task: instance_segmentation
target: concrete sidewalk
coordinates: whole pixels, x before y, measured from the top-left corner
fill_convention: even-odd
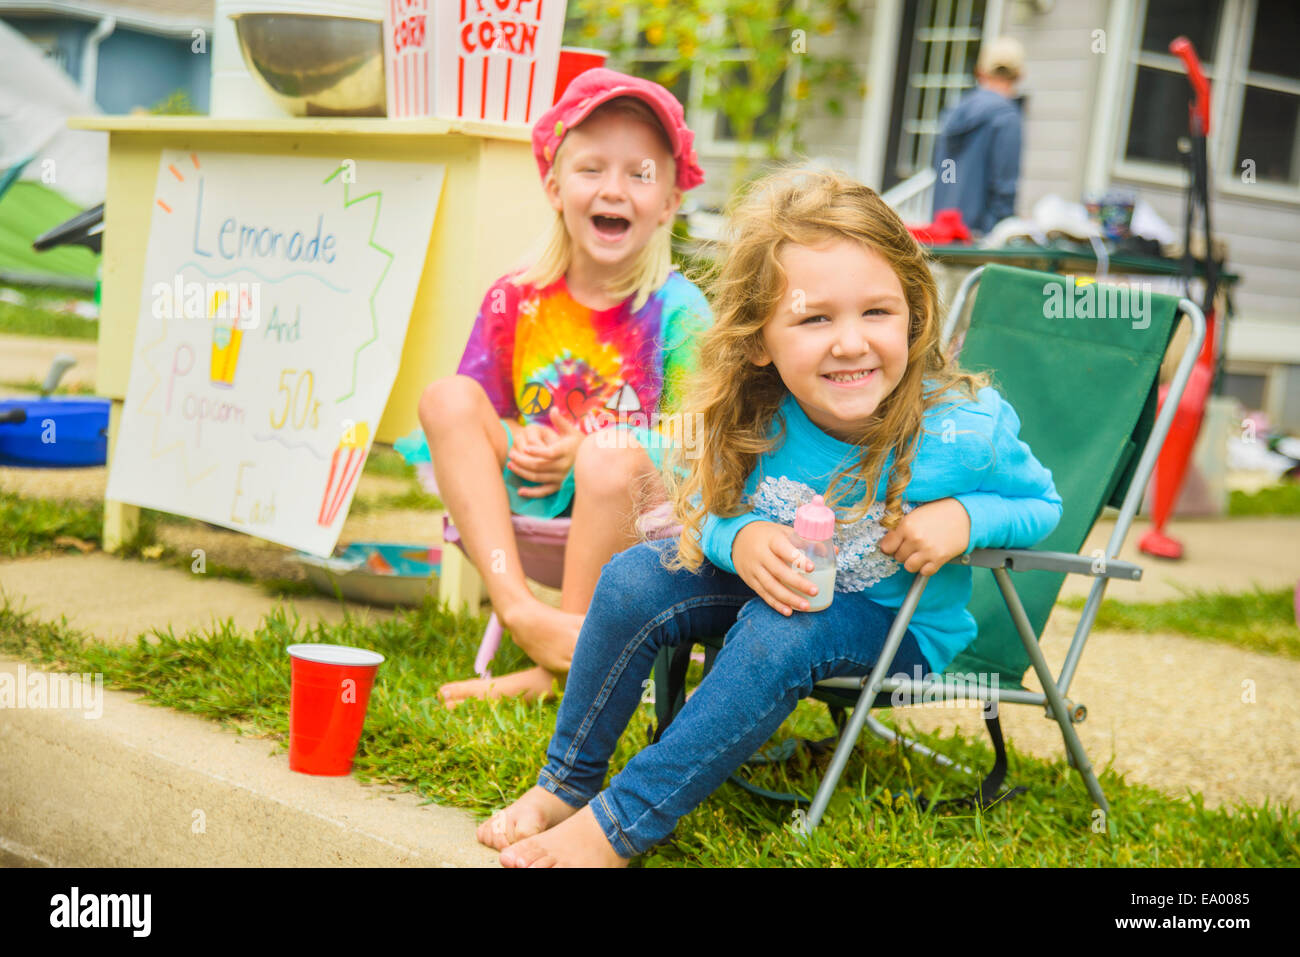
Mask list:
[[[1141,783],[1179,798],[1190,790],[1202,794],[1208,808],[1244,801],[1255,806],[1284,804],[1300,809],[1300,661],[1171,634],[1112,633],[1093,629],[1068,694],[1071,700],[1087,707],[1087,720],[1074,726],[1098,775],[1108,763],[1130,783]],[[1005,704],[998,710],[1005,738],[1018,752],[1049,760],[1064,759],[1066,752],[1059,726],[1038,707]],[[988,745],[990,741],[977,708],[925,705],[894,710],[892,719],[924,731],[961,732]],[[1039,643],[1052,675],[1059,675],[1081,613],[1057,607]],[[1071,771],[1068,787],[1086,801],[1083,781]],[[1032,668],[1023,679],[1027,690],[1042,691]],[[1013,763],[1007,786],[1017,784]]]
[[[315,777],[289,772],[286,755],[272,742],[237,736],[204,719],[140,703],[138,695],[103,690],[103,717],[89,720],[82,713],[45,708],[6,710],[0,723],[0,763],[23,772],[0,776],[0,848],[11,862],[81,866],[482,866],[495,864],[497,854],[474,841],[475,817],[463,810],[421,805],[416,796],[362,786],[354,777]],[[344,608],[328,598],[277,599],[248,584],[191,574],[183,570],[96,553],[0,562],[0,588],[16,607],[51,621],[66,615],[70,625],[108,642],[128,642],[154,626],[170,626],[178,635],[230,617],[240,629],[252,629],[277,606],[289,605],[305,623],[342,620]],[[365,621],[392,613],[349,603],[348,613]],[[202,811],[208,829],[200,836],[190,831],[195,811]],[[0,663],[0,672],[17,673],[19,662]],[[24,665],[29,680],[39,669]]]
[[[1097,771],[1111,761],[1124,777],[1182,797],[1189,789],[1202,794],[1208,807],[1243,801],[1256,805],[1281,803],[1300,808],[1300,661],[1176,635],[1091,631],[1069,696],[1088,707],[1088,719],[1075,727]],[[1184,543],[1184,559],[1170,562],[1140,553],[1136,545],[1151,522],[1136,520],[1118,557],[1141,565],[1145,574],[1140,581],[1110,580],[1105,600],[1156,602],[1177,600],[1191,590],[1245,592],[1255,587],[1295,589],[1300,571],[1300,518],[1175,519],[1166,530]],[[1037,708],[1005,704],[1000,711],[1005,737],[1020,751],[1050,760],[1066,755],[1059,727]],[[985,742],[989,739],[977,710],[922,706],[895,711],[895,719],[923,730],[960,730]],[[1057,607],[1039,643],[1053,675],[1060,672],[1081,613]],[[1080,553],[1091,554],[1105,547],[1115,525],[1112,519],[1099,520]],[[1061,597],[1087,597],[1093,578],[1072,574],[1062,588]],[[1023,680],[1027,689],[1042,691],[1032,668]],[[1070,783],[1082,792],[1082,782],[1073,774]]]
[[[203,719],[143,704],[135,694],[103,690],[103,717],[88,720],[81,711],[8,709],[0,723],[0,753],[6,766],[24,771],[0,779],[0,847],[19,860],[77,866],[477,866],[494,864],[497,855],[474,841],[475,816],[463,810],[421,805],[416,796],[363,787],[354,777],[315,777],[289,772],[286,755],[272,742],[237,736]],[[273,609],[287,602],[305,622],[341,620],[344,612],[338,602],[320,598],[276,599],[249,585],[96,553],[0,563],[0,588],[15,606],[46,620],[66,616],[70,624],[104,641],[130,641],[153,626],[170,624],[176,633],[210,627],[214,620],[230,617],[241,629],[252,629]],[[390,612],[349,604],[348,613],[365,621]],[[190,832],[194,811],[202,811],[208,828],[201,837]],[[0,672],[17,673],[19,662],[0,663]],[[25,665],[28,678],[39,669]]]
[[[390,611],[313,596],[275,598],[246,583],[197,574],[149,562],[124,560],[99,552],[86,555],[62,555],[0,563],[0,593],[11,598],[15,607],[48,621],[66,617],[70,626],[110,643],[133,643],[139,634],[170,625],[177,635],[196,630],[206,630],[229,618],[243,631],[253,631],[273,609],[283,607],[297,614],[305,624],[341,622],[347,613],[363,623],[391,615]]]
[[[96,340],[71,339],[0,334],[0,383],[24,384],[30,381],[42,383],[55,357],[60,354],[70,354],[76,361],[76,365],[67,371],[59,386],[93,391],[96,386],[98,344]]]
[[[1105,597],[1126,602],[1162,602],[1182,598],[1186,590],[1245,592],[1256,586],[1271,589],[1296,586],[1300,579],[1300,517],[1272,517],[1217,519],[1176,519],[1166,526],[1166,532],[1184,544],[1184,557],[1174,562],[1141,553],[1136,545],[1152,524],[1146,519],[1136,519],[1117,558],[1137,564],[1144,568],[1141,581],[1110,580]],[[1080,553],[1086,555],[1102,554],[1116,523],[1110,519],[1098,520]],[[1091,578],[1074,575],[1068,577],[1061,591],[1062,598],[1077,595],[1086,597],[1091,587]]]
[[[126,866],[495,866],[498,854],[474,841],[474,817],[464,811],[423,804],[417,796],[381,787],[364,787],[353,777],[315,777],[289,771],[287,755],[272,741],[229,734],[207,720],[142,703],[138,695],[104,690],[99,708],[85,707],[95,697],[88,687],[78,709],[9,709],[0,723],[0,754],[11,773],[0,775],[0,844],[17,860],[53,866],[121,867]],[[0,660],[0,680],[44,681],[37,668]]]

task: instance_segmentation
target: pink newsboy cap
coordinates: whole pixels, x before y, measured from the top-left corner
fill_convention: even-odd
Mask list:
[[[581,73],[570,83],[560,101],[553,105],[535,124],[532,135],[533,151],[543,180],[551,168],[557,151],[565,135],[581,123],[599,106],[618,97],[629,96],[644,101],[655,114],[667,135],[676,169],[676,186],[684,191],[704,183],[704,175],[693,147],[694,134],[686,125],[683,107],[671,92],[658,83],[603,68],[594,68]]]

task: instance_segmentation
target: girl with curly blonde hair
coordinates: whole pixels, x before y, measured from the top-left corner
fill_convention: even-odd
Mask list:
[[[680,537],[623,550],[604,567],[580,636],[554,735],[537,785],[479,829],[480,840],[501,849],[504,865],[580,864],[617,866],[654,845],[766,741],[820,679],[870,673],[915,574],[931,577],[891,666],[902,674],[941,672],[975,636],[969,567],[947,562],[975,547],[1031,547],[1056,527],[1062,507],[1051,476],[1019,438],[1016,412],[982,377],[961,371],[942,349],[937,291],[923,252],[895,214],[873,190],[833,172],[792,169],[754,183],[731,212],[725,256],[711,286],[715,323],[701,338],[697,370],[682,408],[697,416],[697,443],[680,443],[669,484]],[[696,636],[726,634],[715,665],[658,742],[639,753],[602,790],[610,756],[636,707],[658,651]],[[821,494],[836,511],[837,569],[832,603],[822,611],[808,610],[817,588],[805,575],[812,567],[790,538],[795,508]]]

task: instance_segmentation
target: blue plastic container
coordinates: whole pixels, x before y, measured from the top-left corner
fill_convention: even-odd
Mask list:
[[[45,398],[41,399],[0,399],[0,465],[30,468],[61,468],[98,466],[106,463],[110,399],[81,399]],[[14,416],[24,421],[5,421]]]

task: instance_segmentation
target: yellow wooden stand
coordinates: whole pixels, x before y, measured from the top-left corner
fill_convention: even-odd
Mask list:
[[[108,449],[111,463],[126,390],[145,281],[145,260],[160,153],[163,149],[326,157],[339,162],[353,160],[361,171],[368,160],[402,160],[444,164],[445,179],[395,384],[376,432],[378,441],[391,442],[417,426],[417,403],[428,382],[454,373],[482,297],[491,283],[516,264],[553,215],[539,187],[528,128],[514,125],[436,119],[404,120],[349,118],[273,119],[131,116],[94,116],[69,120],[69,127],[109,133],[108,185],[105,204],[102,301],[99,336],[97,392],[113,401]],[[444,553],[439,597],[454,608],[464,605],[477,613],[482,595],[482,580],[456,548]],[[105,501],[104,550],[115,551],[135,534],[140,509],[124,503]]]

